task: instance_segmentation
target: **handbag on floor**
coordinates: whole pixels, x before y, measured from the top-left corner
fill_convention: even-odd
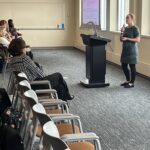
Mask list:
[[[0,59],[0,73],[2,73],[4,62],[4,61],[1,57]]]
[[[11,102],[9,97],[5,89],[4,88],[0,88],[0,125],[3,126],[7,126],[15,129],[19,131],[20,127],[21,127],[21,123],[22,117],[21,112],[20,112],[17,110],[11,107],[9,106],[11,106]]]
[[[19,131],[21,127],[22,117],[21,113],[17,110],[12,108],[7,108],[2,115],[1,114],[0,121],[2,126],[6,126],[10,127]]]
[[[3,114],[6,109],[7,108],[11,106],[11,102],[9,97],[8,94],[4,88],[0,88],[0,116]]]

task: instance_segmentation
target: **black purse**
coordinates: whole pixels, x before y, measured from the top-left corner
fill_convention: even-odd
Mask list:
[[[11,102],[9,97],[8,94],[4,88],[0,88],[0,116],[3,114],[6,109],[7,108],[11,106]]]
[[[19,131],[21,127],[22,117],[21,113],[17,110],[10,107],[11,108],[7,108],[4,112],[0,118],[1,122],[1,125],[10,127]]]
[[[11,102],[9,97],[5,89],[1,88],[0,89],[0,125],[3,126],[7,126],[15,129],[19,131],[19,130],[21,126],[22,117],[21,112],[16,109],[15,109],[11,107],[9,106],[11,106]]]

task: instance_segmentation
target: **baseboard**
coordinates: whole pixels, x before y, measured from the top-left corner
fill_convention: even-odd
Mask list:
[[[121,69],[121,66],[120,65],[113,62],[107,60],[107,63],[117,67],[117,68]],[[147,76],[138,72],[137,71],[137,75],[141,77],[150,81],[150,77]]]
[[[31,47],[31,49],[36,50],[56,50],[59,49],[57,50],[64,49],[74,49],[74,47],[72,46],[61,46],[59,47]]]

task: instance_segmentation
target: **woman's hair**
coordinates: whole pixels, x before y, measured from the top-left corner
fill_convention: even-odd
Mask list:
[[[7,24],[7,21],[5,20],[0,20],[0,26],[5,26],[3,25]]]
[[[14,27],[14,24],[12,19],[9,19],[8,22],[9,27]]]
[[[5,33],[5,31],[4,33],[5,27],[4,26],[0,26],[0,37],[3,37]]]
[[[9,45],[8,49],[9,53],[13,56],[18,56],[22,54],[23,54],[23,50],[26,46],[26,45],[25,41],[21,38],[16,38],[18,39],[13,39]]]
[[[126,16],[130,16],[134,23],[136,22],[136,18],[134,14],[132,13],[130,13]]]

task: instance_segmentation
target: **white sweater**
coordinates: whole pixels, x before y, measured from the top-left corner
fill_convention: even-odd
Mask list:
[[[0,37],[0,44],[1,44],[6,47],[8,47],[10,43],[6,38],[2,37]]]

